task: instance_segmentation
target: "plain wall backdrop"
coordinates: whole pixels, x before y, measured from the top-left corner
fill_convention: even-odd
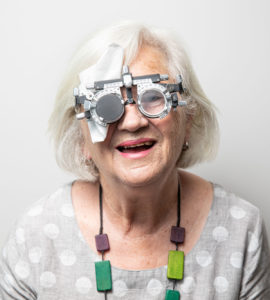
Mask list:
[[[217,158],[212,162],[195,167],[190,170],[211,181],[219,183],[258,206],[262,210],[269,236],[270,232],[270,221],[268,217],[270,211],[269,196],[270,147],[269,136],[270,61],[269,57],[270,49],[269,19],[270,2],[266,0],[199,0],[135,1],[47,0],[11,0],[0,2],[0,32],[1,36],[0,75],[1,90],[0,127],[1,140],[0,155],[1,196],[0,209],[0,245],[1,247],[12,225],[20,214],[35,201],[45,194],[52,192],[60,185],[71,180],[72,176],[59,170],[55,162],[52,147],[46,134],[48,118],[52,109],[57,88],[70,58],[76,48],[87,35],[118,20],[129,19],[145,21],[149,24],[170,28],[180,35],[184,41],[203,89],[219,110],[218,116],[221,132],[220,149]]]

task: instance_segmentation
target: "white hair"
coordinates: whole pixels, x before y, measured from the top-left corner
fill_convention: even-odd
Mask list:
[[[198,81],[182,43],[168,30],[150,27],[140,23],[132,21],[125,21],[102,30],[91,37],[80,47],[71,60],[69,68],[56,96],[55,106],[49,121],[49,130],[55,146],[56,160],[60,167],[75,174],[81,179],[92,181],[98,180],[98,171],[93,161],[86,159],[83,154],[83,146],[84,142],[79,120],[76,120],[74,106],[73,88],[79,86],[79,73],[83,70],[96,63],[101,56],[110,44],[115,43],[123,47],[125,55],[125,64],[130,64],[134,59],[143,45],[152,46],[163,53],[166,61],[169,75],[175,78],[179,73],[183,79],[183,85],[185,92],[183,96],[187,101],[187,105],[185,108],[186,115],[191,115],[192,122],[189,139],[189,148],[186,152],[179,149],[180,156],[176,166],[182,168],[186,168],[200,162],[212,159],[215,155],[218,147],[219,135],[218,125],[214,106],[208,99],[204,93]]]

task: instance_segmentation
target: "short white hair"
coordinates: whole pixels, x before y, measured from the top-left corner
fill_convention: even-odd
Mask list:
[[[83,148],[84,142],[79,120],[76,120],[74,106],[73,88],[79,86],[79,73],[83,70],[96,63],[101,56],[110,44],[115,43],[123,47],[125,55],[125,64],[130,64],[135,58],[142,46],[147,45],[155,48],[163,53],[169,73],[172,78],[176,78],[179,73],[183,79],[183,85],[185,92],[183,96],[187,101],[187,106],[184,108],[186,115],[191,115],[192,122],[189,139],[189,148],[186,152],[179,149],[179,159],[177,163],[177,167],[182,168],[186,168],[200,162],[212,159],[215,155],[217,151],[219,139],[219,132],[215,109],[214,105],[210,102],[203,91],[195,74],[182,42],[168,30],[148,26],[144,24],[132,21],[125,21],[109,27],[98,32],[86,40],[86,42],[80,47],[71,60],[70,65],[60,86],[57,94],[54,109],[49,121],[49,130],[54,143],[57,163],[62,168],[76,175],[81,179],[91,181],[97,180],[98,176],[98,171],[93,161],[85,158],[83,154]]]

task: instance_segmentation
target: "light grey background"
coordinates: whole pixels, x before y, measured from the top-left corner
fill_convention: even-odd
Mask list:
[[[1,105],[0,112],[0,130],[1,136],[0,159],[1,192],[0,213],[0,247],[15,220],[31,203],[47,193],[54,191],[58,186],[74,177],[59,170],[54,160],[53,152],[46,135],[47,123],[52,107],[57,88],[70,57],[80,42],[91,32],[121,19],[132,19],[146,21],[150,24],[172,28],[182,37],[186,44],[196,72],[206,93],[219,109],[219,119],[221,130],[220,152],[215,161],[193,168],[192,171],[212,181],[219,183],[260,207],[270,235],[269,205],[269,173],[270,169],[269,148],[269,104],[270,86],[269,82],[270,58],[270,21],[269,14],[270,2],[266,0],[204,0],[130,1],[53,0],[10,0],[1,2],[0,7],[1,54],[0,59]]]

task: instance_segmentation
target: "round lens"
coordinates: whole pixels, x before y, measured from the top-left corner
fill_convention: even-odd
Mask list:
[[[103,120],[107,123],[111,123],[115,122],[120,119],[124,112],[124,106],[121,102],[121,100],[119,96],[115,94],[108,94],[99,98],[97,102],[96,108],[96,112],[99,117],[103,118]]]
[[[144,111],[149,114],[152,115],[157,115],[161,113],[164,109],[165,103],[165,98],[163,93],[157,90],[151,89],[152,90],[147,90],[141,94],[140,99],[140,104]]]

